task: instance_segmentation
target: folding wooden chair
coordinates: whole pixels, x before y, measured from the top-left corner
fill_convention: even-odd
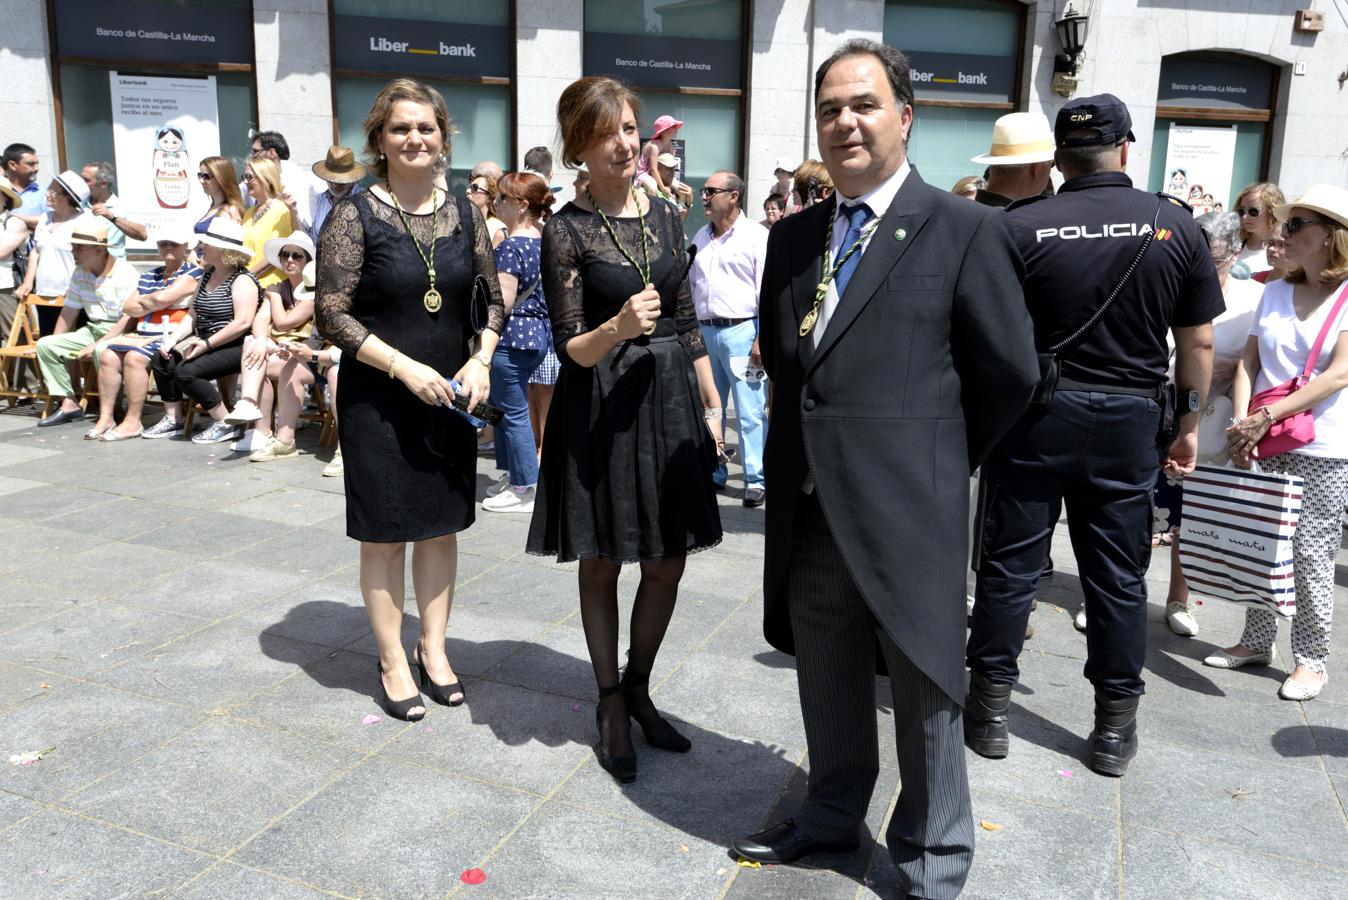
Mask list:
[[[7,400],[10,408],[15,407],[21,398],[44,402],[43,415],[49,415],[54,404],[37,359],[37,342],[40,336],[37,312],[38,308],[62,308],[64,298],[46,299],[30,294],[19,302],[10,331],[0,346],[0,397]],[[37,390],[21,388],[21,375],[25,364],[30,366],[38,383]]]

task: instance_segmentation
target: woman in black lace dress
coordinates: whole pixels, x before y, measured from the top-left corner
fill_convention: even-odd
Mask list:
[[[415,81],[398,78],[379,94],[365,122],[366,152],[381,183],[334,206],[321,237],[318,257],[317,318],[320,331],[350,356],[340,368],[338,398],[340,442],[344,452],[348,535],[361,542],[361,589],[379,649],[379,668],[385,707],[395,717],[416,721],[426,712],[400,641],[406,542],[413,542],[413,582],[421,623],[421,637],[414,655],[421,685],[439,703],[458,706],[465,696],[444,651],[457,559],[456,534],[474,523],[476,448],[474,428],[450,408],[450,377],[462,383],[474,404],[488,395],[490,360],[505,319],[488,235],[482,217],[466,200],[449,196],[440,177],[449,155],[450,123],[441,94]],[[476,353],[471,355],[468,317],[472,280],[485,274],[492,290],[487,327]]]
[[[720,443],[720,406],[687,281],[687,263],[679,214],[672,205],[631,188],[640,147],[633,94],[615,79],[588,77],[565,89],[557,107],[567,166],[588,166],[590,188],[552,217],[543,231],[542,273],[561,370],[547,424],[540,479],[528,543],[528,552],[579,561],[579,589],[583,624],[599,690],[597,752],[601,765],[622,783],[636,778],[629,716],[637,720],[649,745],[683,753],[692,746],[654,708],[646,685],[674,607],[687,553],[718,544],[722,533],[711,477]],[[642,574],[632,611],[627,669],[619,683],[617,584],[622,563],[639,561]]]

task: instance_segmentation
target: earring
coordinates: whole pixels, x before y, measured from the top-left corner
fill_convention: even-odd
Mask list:
[[[381,151],[378,155],[379,160],[384,160],[385,158],[385,154]]]

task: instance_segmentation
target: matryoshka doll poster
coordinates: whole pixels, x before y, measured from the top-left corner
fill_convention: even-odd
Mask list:
[[[183,131],[176,126],[164,125],[157,130],[154,149],[152,153],[153,188],[159,206],[168,209],[184,209],[188,206],[191,184],[190,179],[191,167]]]

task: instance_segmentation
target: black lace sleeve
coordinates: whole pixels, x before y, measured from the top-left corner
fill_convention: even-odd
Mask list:
[[[503,333],[507,319],[496,268],[494,252],[491,242],[489,229],[481,212],[476,206],[463,199],[462,204],[470,209],[474,231],[473,271],[475,276],[480,275],[485,276],[491,289],[486,327],[499,335]]]
[[[555,352],[560,358],[564,358],[566,343],[572,338],[585,334],[589,329],[586,319],[583,300],[583,283],[580,269],[581,253],[576,236],[563,217],[553,216],[544,227],[541,248],[542,280],[552,326]]]
[[[316,323],[324,338],[348,353],[355,355],[370,333],[351,313],[364,259],[364,231],[359,211],[353,198],[343,198],[332,210],[321,234],[318,252],[316,292]]]
[[[676,263],[683,275],[677,289],[675,308],[675,326],[681,340],[693,361],[708,354],[691,295],[690,280],[687,276],[688,263],[686,241],[677,207],[667,201],[661,201],[664,206],[663,214],[671,237],[671,247]]]

